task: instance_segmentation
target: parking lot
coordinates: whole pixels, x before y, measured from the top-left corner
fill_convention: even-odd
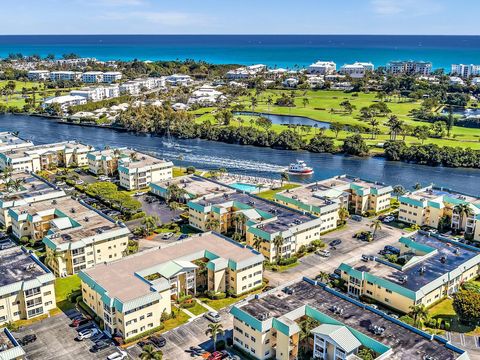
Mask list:
[[[212,346],[211,339],[205,335],[208,325],[211,322],[203,317],[199,317],[187,323],[167,332],[162,335],[167,341],[165,346],[161,349],[164,355],[164,359],[173,360],[177,360],[191,358],[190,354],[186,352],[191,346],[200,347],[206,350],[211,350]],[[218,340],[227,338],[232,336],[233,321],[233,317],[228,313],[229,309],[224,309],[219,312],[222,318],[222,325],[225,332],[224,337],[218,337]],[[139,358],[142,351],[140,347],[136,345],[127,349],[128,354],[135,359]]]
[[[135,198],[142,203],[142,210],[148,215],[156,216],[160,219],[161,223],[167,223],[172,221],[172,219],[176,218],[185,211],[180,209],[178,210],[171,210],[168,205],[164,201],[157,197],[152,195],[143,195]],[[147,202],[148,197],[154,201],[152,202]]]
[[[321,238],[327,245],[326,249],[330,251],[331,257],[323,257],[316,254],[312,254],[302,257],[299,261],[299,265],[282,272],[265,271],[265,277],[270,280],[270,285],[275,287],[290,281],[299,280],[303,277],[307,277],[314,278],[321,271],[330,273],[339,266],[343,261],[347,263],[353,259],[358,260],[364,254],[371,255],[375,255],[387,245],[395,244],[401,236],[406,234],[402,230],[392,227],[387,224],[382,224],[382,229],[377,232],[374,242],[366,242],[353,238],[354,233],[365,230],[370,230],[371,219],[363,219],[359,222],[349,220],[346,228],[332,232],[321,237]],[[341,244],[335,246],[334,250],[329,245],[332,241],[337,239],[341,240]]]
[[[15,337],[19,339],[28,334],[36,334],[37,340],[23,347],[27,354],[28,359],[51,360],[55,359],[62,360],[70,359],[75,360],[105,359],[109,355],[115,352],[116,348],[113,345],[97,353],[93,353],[89,351],[93,343],[91,340],[76,341],[75,338],[78,334],[74,328],[70,327],[71,319],[63,313],[57,315],[35,323],[14,333]],[[72,316],[77,313],[74,311],[68,314]]]

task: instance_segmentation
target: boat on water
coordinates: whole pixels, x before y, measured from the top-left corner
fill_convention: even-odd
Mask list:
[[[312,167],[307,166],[305,162],[302,160],[298,160],[294,163],[291,163],[286,171],[290,174],[295,175],[310,175],[314,173],[314,171]]]

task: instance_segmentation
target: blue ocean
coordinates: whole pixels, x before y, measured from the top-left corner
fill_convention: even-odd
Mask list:
[[[0,36],[0,57],[5,57],[12,53],[21,53],[25,55],[39,54],[43,56],[52,53],[59,57],[66,53],[75,53],[83,57],[95,57],[101,60],[164,60],[187,59],[202,60],[213,63],[229,63],[249,65],[256,63],[263,63],[272,66],[291,68],[306,66],[319,59],[335,61],[338,66],[355,61],[371,61],[377,66],[381,66],[392,60],[425,60],[433,62],[433,67],[449,69],[452,63],[480,63],[480,36],[431,36],[351,35],[55,35],[23,36]]]

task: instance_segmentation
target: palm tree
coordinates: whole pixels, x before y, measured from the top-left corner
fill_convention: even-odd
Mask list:
[[[289,179],[290,181],[288,173],[285,171],[286,172],[282,172],[280,180],[281,182],[281,187],[283,187],[283,183],[286,182],[288,183]]]
[[[210,218],[206,221],[205,225],[206,229],[212,231],[219,231],[220,225],[220,221],[214,218]]]
[[[457,204],[454,208],[454,212],[459,215],[460,219],[459,220],[459,225],[458,230],[461,230],[465,217],[472,216],[473,212],[468,203],[459,203],[461,204]]]
[[[320,272],[317,276],[316,278],[322,282],[324,282],[324,283],[329,280],[330,276],[327,272],[321,271]]]
[[[143,360],[161,360],[163,356],[162,352],[161,351],[157,351],[155,347],[153,345],[149,344],[145,345],[142,349],[142,353],[140,355],[140,359]]]
[[[180,203],[179,203],[175,201],[170,201],[168,204],[169,209],[173,211],[180,209],[181,207]]]
[[[349,212],[347,208],[343,207],[341,207],[338,212],[339,220],[342,224],[345,223],[345,222],[349,215]]]
[[[208,324],[208,327],[205,333],[208,337],[210,335],[212,339],[213,343],[213,347],[214,353],[216,350],[217,336],[219,335],[223,335],[224,331],[221,323],[212,323]]]
[[[414,324],[417,328],[420,323],[420,321],[425,320],[428,316],[428,311],[425,306],[426,305],[421,304],[419,305],[414,305],[410,306],[410,310],[411,310],[409,314],[413,319],[414,320]]]
[[[270,112],[270,108],[273,102],[273,100],[271,96],[268,96],[267,100],[266,101],[266,102],[268,106],[268,112]]]
[[[48,265],[51,269],[53,266],[53,265],[57,259],[57,258],[61,256],[61,255],[57,250],[53,250],[51,251],[47,251],[44,260],[46,265]]]
[[[148,235],[150,235],[157,226],[159,220],[157,216],[145,216],[143,220],[142,219],[142,224],[144,227],[147,234]]]
[[[262,239],[259,237],[255,236],[253,242],[252,246],[255,250],[260,251],[260,249],[263,243],[263,239]]]
[[[250,102],[251,100],[251,104],[252,112],[256,111],[255,110],[256,105],[257,107],[258,101],[256,97],[251,97]]]
[[[406,193],[406,189],[401,185],[395,185],[393,188],[393,192],[396,196],[398,201],[400,196],[404,195]]]
[[[309,104],[309,99],[307,98],[302,98],[302,101],[303,107],[307,107],[305,106]]]
[[[374,118],[373,118],[369,120],[369,124],[370,124],[372,128],[371,131],[371,135],[372,135],[371,139],[374,139],[375,137],[377,128],[379,124],[380,124],[378,120]]]
[[[396,140],[397,135],[401,130],[403,126],[403,122],[401,120],[400,121],[396,115],[391,115],[386,125],[390,128],[390,140]]]
[[[370,226],[371,229],[373,229],[372,239],[375,240],[375,236],[377,232],[377,231],[381,230],[382,226],[382,222],[380,220],[376,219],[377,220],[374,220]]]
[[[284,242],[284,238],[280,235],[276,235],[273,240],[273,244],[275,248],[276,254],[276,260],[277,264],[280,260],[281,256],[281,248]]]

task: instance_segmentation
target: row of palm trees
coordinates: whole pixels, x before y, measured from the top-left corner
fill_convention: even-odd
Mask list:
[[[18,191],[22,189],[22,186],[24,182],[24,180],[20,178],[16,179],[12,179],[12,173],[13,171],[11,167],[6,167],[3,172],[2,174],[1,172],[0,178],[2,181],[5,187],[7,192],[9,192],[12,190]]]

